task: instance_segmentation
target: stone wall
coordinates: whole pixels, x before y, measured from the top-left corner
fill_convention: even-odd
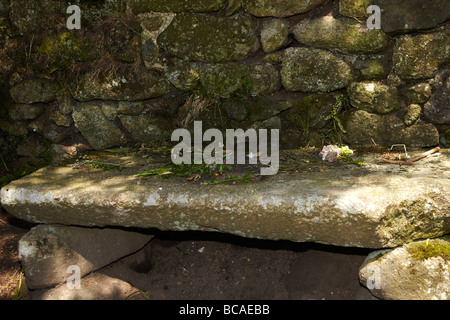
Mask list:
[[[36,166],[76,156],[79,151],[123,146],[150,145],[169,140],[173,129],[189,124],[189,119],[203,120],[203,128],[278,128],[283,148],[341,142],[354,146],[374,143],[385,146],[401,143],[411,147],[429,147],[450,142],[450,26],[449,22],[450,3],[445,0],[418,1],[352,0],[139,0],[69,1],[81,6],[81,30],[70,30],[66,27],[68,0],[0,0],[0,142],[3,161]],[[366,9],[371,3],[381,7],[381,29],[368,30]]]

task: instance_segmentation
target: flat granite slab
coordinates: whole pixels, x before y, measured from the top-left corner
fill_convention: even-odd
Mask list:
[[[7,185],[0,192],[2,206],[14,216],[35,223],[101,227],[112,226],[147,228],[156,228],[162,230],[199,230],[223,232],[251,238],[292,240],[298,242],[314,242],[345,246],[373,248],[394,247],[416,239],[433,238],[450,232],[450,156],[446,150],[421,160],[412,166],[382,163],[379,153],[364,154],[358,157],[366,162],[366,166],[345,165],[338,161],[331,163],[321,160],[317,153],[307,154],[300,152],[283,155],[279,174],[266,176],[253,183],[230,185],[207,185],[181,178],[164,179],[153,177],[147,179],[137,178],[135,174],[155,166],[149,158],[137,153],[131,153],[119,159],[130,167],[122,170],[76,169],[69,166],[47,167]],[[291,170],[287,170],[286,163],[291,164]],[[413,156],[425,150],[419,150]]]

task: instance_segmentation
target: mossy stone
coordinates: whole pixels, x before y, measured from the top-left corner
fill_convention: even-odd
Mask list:
[[[70,84],[75,99],[84,102],[92,100],[136,101],[154,98],[161,96],[168,92],[169,88],[169,84],[164,77],[163,73],[157,70],[142,69],[136,73],[131,67],[127,67],[126,69],[119,71],[114,74],[98,75],[91,73],[84,74],[78,79],[74,79]]]
[[[54,101],[56,98],[56,94],[59,88],[57,84],[47,79],[41,78],[33,79],[26,80],[14,86],[10,91],[11,96],[13,100],[17,103],[24,104],[31,104],[40,102],[45,103]]]
[[[305,19],[295,26],[293,33],[296,40],[301,43],[318,48],[337,50],[346,53],[374,53],[383,50],[388,45],[388,39],[386,34],[381,30],[375,29],[369,30],[365,24],[359,23],[353,19],[345,17],[339,18],[335,18],[328,16],[315,19]]]
[[[127,142],[124,134],[120,130],[114,123],[106,118],[101,109],[96,103],[80,103],[75,109],[72,114],[73,119],[76,127],[94,149],[99,150],[115,146],[119,146]]]
[[[166,120],[162,118],[158,118],[151,115],[143,115],[139,116],[127,115],[123,114],[118,116],[121,122],[124,127],[138,143],[151,143],[157,141],[162,141],[170,138],[169,125]]]
[[[351,103],[354,107],[368,112],[382,114],[388,113],[399,108],[399,102],[397,89],[394,87],[374,82],[353,82],[347,89]]]
[[[278,90],[281,86],[279,72],[273,65],[266,63],[238,63],[212,64],[200,64],[196,66],[200,79],[200,86],[198,90],[201,95],[213,97],[227,98],[231,97],[238,98],[249,96],[260,96],[269,94]]]
[[[252,99],[251,106],[251,110],[250,121],[254,122],[266,120],[273,117],[273,116],[277,115],[293,106],[293,102],[286,99],[280,99],[274,98],[270,96],[262,96],[260,97],[256,97]]]
[[[289,41],[289,27],[287,23],[282,20],[278,19],[273,19],[263,23],[261,34],[261,42],[263,50],[267,53],[272,52],[281,48],[286,45]]]
[[[419,119],[422,112],[422,108],[420,105],[416,104],[411,104],[407,107],[406,111],[407,111],[405,116],[404,119],[404,123],[408,126],[410,126],[417,122],[418,118]]]
[[[244,59],[251,53],[256,51],[259,47],[259,42],[255,31],[257,24],[256,20],[250,16],[243,14],[237,14],[230,17],[222,17],[204,14],[181,13],[176,15],[171,24],[158,37],[157,41],[159,46],[171,55],[187,60],[192,60],[206,62],[225,62]]]
[[[351,67],[341,59],[325,50],[308,48],[289,48],[284,51],[283,62],[281,71],[282,83],[285,89],[289,91],[316,92],[327,92],[337,90],[343,88],[353,79],[353,75]]]
[[[45,37],[37,50],[40,53],[54,60],[56,64],[62,65],[64,61],[91,61],[95,59],[98,54],[92,42],[86,37],[82,37],[72,32],[63,32],[63,33]]]
[[[393,70],[401,79],[417,79],[432,78],[439,67],[449,61],[450,53],[450,36],[443,32],[423,34],[413,36],[409,35],[403,36],[397,39],[394,49],[393,58]]]
[[[336,98],[330,94],[316,94],[314,95],[310,95],[297,102],[286,114],[286,119],[293,125],[305,132],[309,131],[311,129],[320,129],[326,126],[329,121],[324,119],[332,112],[334,104],[336,103]]]
[[[391,146],[394,144],[404,144],[408,147],[433,147],[439,145],[439,135],[438,131],[434,125],[419,120],[415,124],[408,127],[404,124],[402,120],[395,115],[378,115],[362,110],[346,112],[340,116],[343,125],[347,134],[341,134],[342,140],[350,145],[373,145],[374,142],[383,146]]]
[[[224,7],[227,2],[226,0],[170,0],[172,1],[165,0],[154,0],[150,1],[134,0],[128,0],[128,8],[133,14],[137,14],[149,12],[172,12],[176,13],[185,12],[200,12],[217,11]]]
[[[366,17],[370,14],[367,14],[366,10],[371,4],[370,0],[339,0],[339,13],[342,15],[352,17]]]
[[[260,17],[268,17],[268,16],[281,18],[290,16],[306,12],[326,2],[328,0],[243,0],[243,6],[247,12],[255,16]]]
[[[375,60],[370,60],[365,62],[363,67],[360,69],[361,75],[365,80],[376,80],[383,79],[387,77],[387,73],[385,70],[382,60],[374,59]]]

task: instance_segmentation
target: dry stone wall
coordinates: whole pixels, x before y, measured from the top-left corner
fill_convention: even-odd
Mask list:
[[[280,130],[282,148],[342,142],[353,146],[376,143],[382,145],[402,143],[412,147],[429,147],[450,142],[449,77],[450,49],[449,1],[444,0],[395,2],[383,0],[288,0],[153,0],[69,1],[81,7],[81,29],[68,30],[67,25],[69,0],[0,0],[0,142],[5,161],[13,159],[15,163],[35,166],[72,157],[83,150],[158,143],[169,140],[171,132],[194,114],[207,126],[220,129],[262,127],[266,125]],[[369,29],[366,23],[371,14],[366,10],[370,4],[381,8],[381,29]],[[328,116],[335,110],[347,133],[337,129]]]

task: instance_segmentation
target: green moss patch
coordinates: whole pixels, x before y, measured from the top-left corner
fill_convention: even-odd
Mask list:
[[[435,239],[433,240],[429,240],[410,244],[407,250],[412,256],[414,258],[420,260],[425,260],[434,257],[442,257],[446,261],[450,261],[450,242],[440,239]]]

